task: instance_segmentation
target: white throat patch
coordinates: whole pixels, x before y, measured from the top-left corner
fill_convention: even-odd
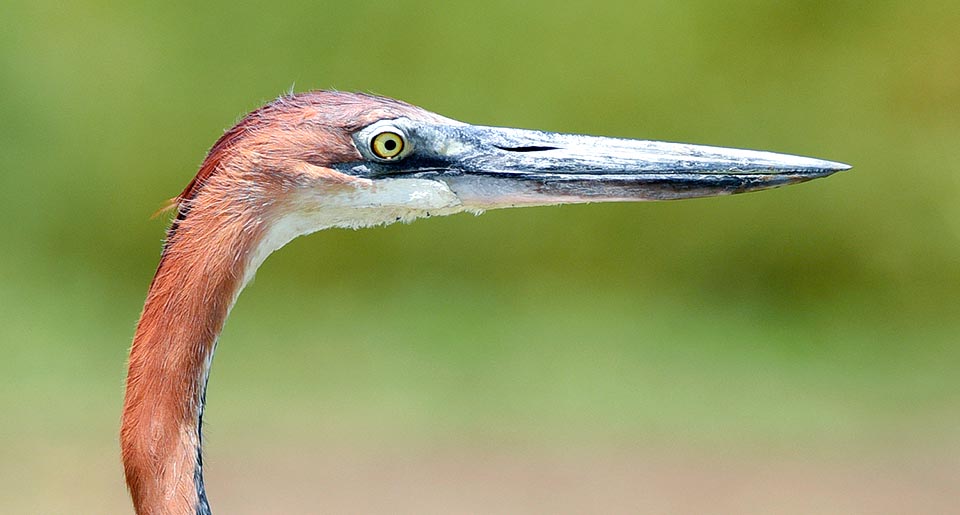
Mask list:
[[[405,178],[358,182],[356,187],[331,194],[327,191],[304,190],[293,200],[292,208],[272,224],[249,258],[242,285],[246,285],[268,256],[297,237],[328,228],[350,228],[355,229],[401,222],[409,222],[421,217],[444,216],[464,211],[460,198],[443,182],[426,179],[413,179]]]

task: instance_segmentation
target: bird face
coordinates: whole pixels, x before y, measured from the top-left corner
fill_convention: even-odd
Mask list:
[[[216,143],[193,181],[178,198],[180,221],[193,205],[223,206],[215,210],[254,212],[257,224],[271,226],[263,256],[299,235],[331,227],[363,227],[467,211],[476,212],[496,208],[575,203],[677,199],[741,193],[807,181],[848,169],[849,165],[810,158],[748,150],[471,125],[449,119],[396,100],[360,94],[333,92],[312,92],[282,98],[248,115]]]

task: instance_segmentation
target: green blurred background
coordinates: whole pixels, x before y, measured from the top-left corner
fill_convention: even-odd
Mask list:
[[[960,58],[960,11],[956,2],[679,1],[630,2],[278,2],[258,5],[229,2],[6,2],[0,9],[0,210],[4,235],[0,257],[0,513],[129,513],[118,456],[117,431],[127,348],[157,260],[166,221],[149,216],[189,181],[212,142],[244,113],[292,88],[360,90],[393,96],[465,122],[774,150],[849,162],[855,170],[804,185],[742,196],[677,202],[505,210],[353,232],[335,229],[297,240],[268,260],[236,306],[221,341],[211,378],[206,416],[208,491],[218,513],[313,513],[945,512],[954,510],[960,485],[960,302]]]

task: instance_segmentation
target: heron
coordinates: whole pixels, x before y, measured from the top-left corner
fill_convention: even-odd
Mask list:
[[[466,124],[397,100],[368,94],[328,91],[288,94],[249,113],[220,137],[207,154],[196,175],[168,207],[175,210],[135,333],[129,357],[120,439],[125,480],[138,515],[210,514],[210,508],[204,488],[201,430],[208,374],[220,332],[237,297],[267,257],[296,237],[329,228],[363,228],[463,212],[477,213],[498,208],[601,202],[680,199],[748,192],[808,181],[851,168],[843,163],[777,153],[685,144],[558,133]]]

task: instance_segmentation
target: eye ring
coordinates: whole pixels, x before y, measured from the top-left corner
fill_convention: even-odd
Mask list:
[[[370,142],[370,149],[376,157],[387,160],[397,159],[403,151],[406,145],[404,137],[399,131],[393,130],[385,130],[373,136]]]

